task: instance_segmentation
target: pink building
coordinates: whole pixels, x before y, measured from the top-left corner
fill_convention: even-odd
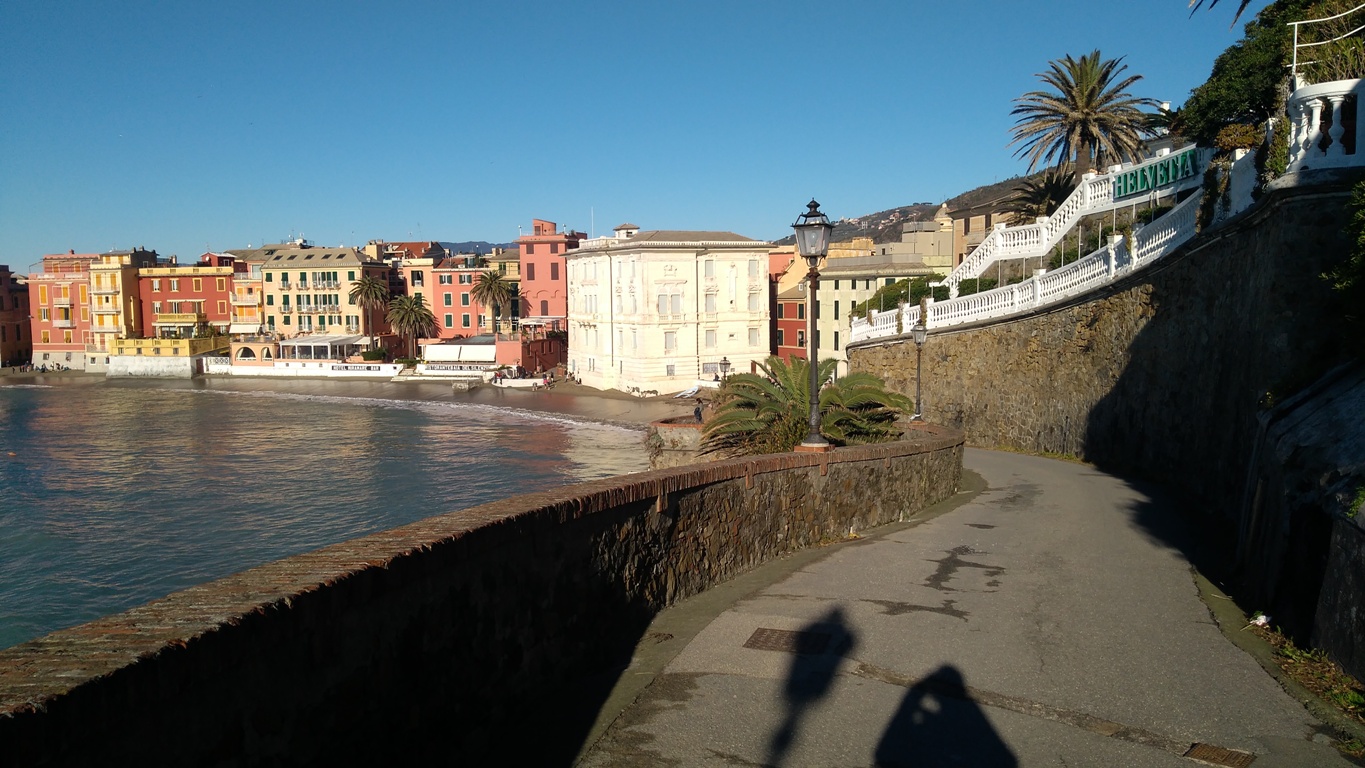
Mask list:
[[[28,314],[31,319],[32,362],[36,365],[58,364],[80,368],[84,367],[86,347],[92,343],[90,267],[100,259],[99,254],[77,254],[70,250],[64,254],[45,255],[42,260],[43,272],[28,275],[29,301]]]
[[[439,339],[452,339],[472,336],[491,332],[487,325],[488,320],[483,307],[475,300],[472,292],[480,274],[487,271],[486,267],[475,266],[475,260],[462,258],[448,258],[431,270],[434,284],[427,293],[432,297],[431,309],[436,319]]]
[[[587,238],[584,233],[574,231],[558,232],[556,223],[533,218],[533,233],[517,238],[520,251],[520,283],[524,304],[524,311],[520,313],[523,325],[539,325],[553,329],[564,329],[567,315],[567,274],[563,253],[579,246],[580,241]]]

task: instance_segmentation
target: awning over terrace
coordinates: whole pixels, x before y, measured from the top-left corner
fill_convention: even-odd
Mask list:
[[[231,323],[229,329],[229,333],[234,334],[257,334],[262,332],[262,326],[258,323]]]
[[[368,348],[368,339],[364,336],[336,336],[319,335],[297,337],[279,341],[281,358],[313,360],[340,360],[359,353],[362,346]]]

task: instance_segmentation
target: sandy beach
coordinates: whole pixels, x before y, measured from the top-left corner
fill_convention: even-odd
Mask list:
[[[286,378],[203,376],[192,379],[110,378],[78,371],[15,373],[13,368],[6,368],[0,375],[0,385],[95,386],[242,391],[277,391],[297,394],[468,403],[519,411],[553,414],[577,421],[612,424],[641,429],[651,421],[692,414],[693,398],[676,399],[670,396],[639,397],[614,390],[600,390],[559,379],[550,390],[530,390],[485,384],[468,391],[454,391],[449,382],[433,381],[345,380],[325,378]]]

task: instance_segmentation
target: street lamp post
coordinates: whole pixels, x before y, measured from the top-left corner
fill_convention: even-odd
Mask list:
[[[728,371],[731,366],[731,364],[727,357],[723,357],[719,364],[719,368],[721,373],[722,383],[728,378]]]
[[[921,316],[911,330],[913,339],[916,345],[917,353],[915,414],[912,419],[923,421],[921,392],[922,370],[922,349],[927,337],[927,330],[922,313]]]
[[[800,215],[797,222],[793,224],[797,250],[808,266],[807,282],[809,286],[807,316],[808,324],[807,355],[810,372],[809,391],[810,398],[809,433],[798,449],[808,451],[829,451],[832,446],[820,433],[819,392],[818,370],[819,364],[816,343],[816,297],[819,275],[818,269],[819,263],[827,254],[833,226],[819,208],[819,203],[812,199],[806,212]]]

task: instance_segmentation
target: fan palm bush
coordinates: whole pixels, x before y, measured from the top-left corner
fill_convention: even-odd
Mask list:
[[[731,457],[792,451],[806,436],[809,428],[810,370],[805,360],[797,358],[789,363],[771,356],[759,366],[761,373],[743,373],[730,376],[720,391],[714,415],[704,426],[702,452]],[[895,421],[901,414],[913,414],[913,403],[902,395],[886,390],[882,381],[871,374],[859,372],[831,381],[837,361],[827,358],[819,362],[818,380],[826,383],[819,393],[820,433],[835,446],[888,441],[901,436]]]

